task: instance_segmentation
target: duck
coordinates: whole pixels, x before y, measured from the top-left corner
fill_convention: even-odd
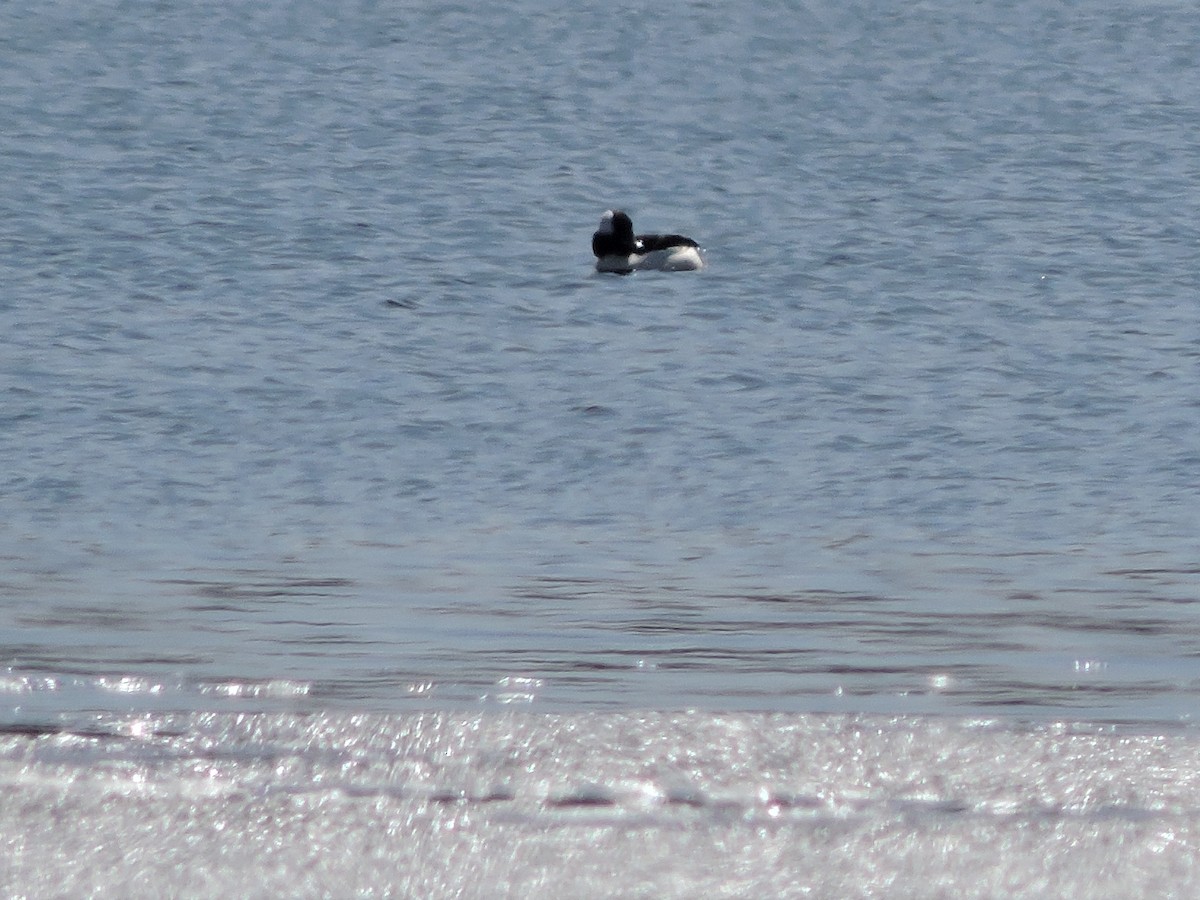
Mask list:
[[[691,271],[703,268],[705,264],[698,243],[691,238],[676,234],[649,234],[635,235],[631,219],[628,214],[620,210],[606,210],[602,216],[597,230],[592,236],[592,250],[597,259],[595,268],[600,272],[627,274],[640,270]]]

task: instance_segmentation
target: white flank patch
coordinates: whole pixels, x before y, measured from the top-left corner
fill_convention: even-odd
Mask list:
[[[625,272],[646,270],[669,271],[692,271],[704,268],[705,264],[702,254],[696,247],[684,246],[655,251],[643,255],[633,254],[628,256],[610,255],[597,259],[596,269],[601,272]]]

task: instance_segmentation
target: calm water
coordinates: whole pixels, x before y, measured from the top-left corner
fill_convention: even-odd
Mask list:
[[[1200,694],[1200,99],[1200,11],[1186,2],[844,3],[555,4],[94,2],[0,4],[0,868],[0,883],[29,896],[306,895],[483,896],[1105,896],[1195,896],[1200,818],[1193,719]],[[706,247],[710,268],[697,274],[595,275],[588,242],[602,210],[621,205],[642,229],[688,233]]]
[[[549,709],[671,707],[1043,714],[1122,719],[1189,720],[1200,688],[1200,323],[1200,147],[1196,143],[1200,14],[1187,4],[800,4],[695,4],[665,17],[639,5],[562,13],[534,0],[490,12],[442,4],[313,3],[7,4],[0,15],[2,447],[0,656],[22,717],[130,704],[205,707],[231,699],[387,710],[510,699]],[[624,205],[644,229],[682,231],[702,241],[712,266],[698,276],[593,274],[588,241],[601,210]]]

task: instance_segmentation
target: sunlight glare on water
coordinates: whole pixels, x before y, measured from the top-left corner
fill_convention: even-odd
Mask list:
[[[1187,4],[690,3],[666,13],[635,2],[562,9],[534,0],[489,8],[437,3],[17,3],[0,6],[0,763],[0,882],[30,894],[311,894],[586,896],[614,883],[628,896],[1095,896],[1098,878],[1118,897],[1195,894],[1194,713],[1198,687],[1200,389],[1197,11]],[[694,236],[710,263],[702,273],[597,275],[589,237],[608,208],[625,208],[639,230]]]

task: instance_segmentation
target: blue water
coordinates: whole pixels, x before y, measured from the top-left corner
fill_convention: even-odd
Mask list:
[[[1,718],[30,721],[98,709],[381,709],[521,704],[536,710],[676,708],[979,714],[1189,722],[1200,692],[1200,179],[1200,11],[1186,3],[802,3],[554,6],[535,0],[489,8],[437,3],[9,3],[0,8],[0,594]],[[693,235],[710,260],[701,274],[594,274],[588,241],[602,210],[623,206],[640,229]]]

